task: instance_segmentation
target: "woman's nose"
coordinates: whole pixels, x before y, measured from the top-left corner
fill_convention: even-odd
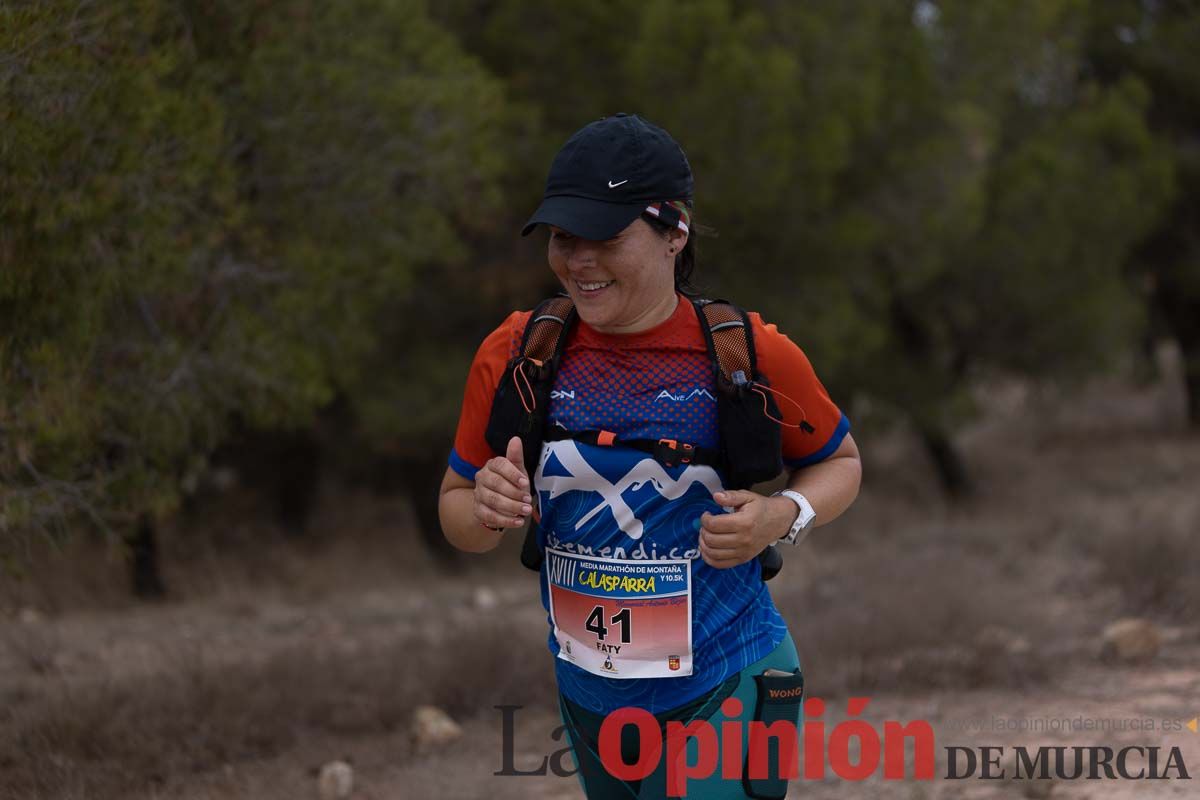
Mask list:
[[[589,268],[595,264],[597,249],[594,242],[587,240],[578,239],[574,244],[567,260],[568,268],[572,270],[581,270]]]

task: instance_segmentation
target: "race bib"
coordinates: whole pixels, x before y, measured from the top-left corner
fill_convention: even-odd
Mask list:
[[[613,678],[656,678],[692,675],[691,576],[689,560],[618,560],[572,554],[550,548],[545,552],[551,616],[560,650],[558,656],[596,675]]]

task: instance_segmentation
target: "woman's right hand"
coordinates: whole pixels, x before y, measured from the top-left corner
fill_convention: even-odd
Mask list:
[[[524,525],[526,516],[532,513],[529,479],[524,466],[522,442],[518,436],[510,438],[505,456],[490,459],[476,474],[474,493],[474,516],[482,525],[497,530]]]

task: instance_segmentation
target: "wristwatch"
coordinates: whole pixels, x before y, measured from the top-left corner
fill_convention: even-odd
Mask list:
[[[804,495],[792,490],[783,490],[774,494],[773,496],[785,496],[792,500],[798,506],[799,512],[787,533],[778,540],[793,545],[799,545],[813,528],[816,515],[810,503]]]

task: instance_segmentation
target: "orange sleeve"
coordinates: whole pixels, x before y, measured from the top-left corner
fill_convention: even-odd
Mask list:
[[[516,350],[530,311],[513,313],[482,342],[475,355],[467,378],[459,420],[448,465],[465,478],[473,480],[477,471],[490,459],[497,455],[486,442],[485,433],[491,412],[493,397],[507,363]]]
[[[822,461],[838,449],[850,428],[849,420],[832,400],[816,375],[806,354],[773,324],[766,324],[757,313],[751,312],[750,317],[753,331],[758,370],[766,377],[775,393],[774,398],[786,424],[783,428],[783,462],[790,467],[801,467]],[[794,426],[803,420],[813,427],[812,433]]]

